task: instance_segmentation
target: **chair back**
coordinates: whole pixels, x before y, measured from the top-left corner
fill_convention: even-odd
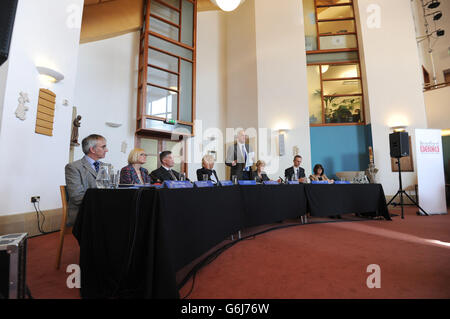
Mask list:
[[[63,248],[64,240],[64,236],[66,232],[67,227],[66,226],[68,215],[68,198],[67,190],[65,185],[61,185],[60,187],[60,191],[62,204],[62,217],[60,231],[60,237],[57,251],[56,262],[56,269],[60,268],[62,252]]]
[[[65,185],[61,185],[60,187],[60,191],[62,204],[62,209],[63,217],[62,215],[64,226],[67,221],[68,209],[68,195],[67,190]]]

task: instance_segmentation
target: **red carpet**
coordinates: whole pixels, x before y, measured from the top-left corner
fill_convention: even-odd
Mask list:
[[[414,208],[407,208],[404,220],[395,216],[392,222],[381,220],[372,220],[356,222],[309,224],[272,231],[250,239],[239,242],[197,273],[194,288],[188,298],[334,298],[450,298],[450,215],[416,216]],[[65,270],[68,264],[78,264],[78,245],[72,235],[66,236],[61,269],[55,271],[54,264],[58,237],[55,233],[30,239],[28,249],[28,284],[34,298],[79,298],[79,289],[67,289]],[[378,264],[381,269],[381,288],[369,289],[365,283],[369,274],[366,270],[369,264]],[[192,279],[179,291],[182,298],[190,291],[192,284]]]

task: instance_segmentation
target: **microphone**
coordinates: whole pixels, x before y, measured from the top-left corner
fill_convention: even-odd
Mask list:
[[[281,181],[281,183],[284,183],[283,177],[282,179],[279,175],[279,177]]]

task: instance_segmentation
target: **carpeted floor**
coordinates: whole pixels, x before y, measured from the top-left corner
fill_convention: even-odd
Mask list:
[[[375,220],[308,224],[272,231],[256,237],[241,241],[221,254],[218,258],[198,272],[192,287],[192,279],[179,291],[182,297],[190,293],[188,298],[284,298],[288,299],[307,298],[338,298],[450,298],[450,215],[420,216],[415,215],[416,209],[406,208],[405,219],[393,216],[393,221]],[[34,298],[79,298],[79,290],[67,288],[66,281],[69,274],[65,272],[68,264],[78,264],[79,253],[77,243],[71,234],[66,236],[61,269],[56,271],[54,264],[58,237],[58,232],[29,239],[28,248],[27,282]],[[372,264],[379,265],[381,274],[381,288],[368,288],[366,282],[369,275],[366,268]],[[398,209],[390,212],[399,214]],[[321,220],[310,219],[311,223]]]

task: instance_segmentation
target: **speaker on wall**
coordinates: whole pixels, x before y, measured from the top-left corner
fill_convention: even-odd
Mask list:
[[[15,18],[18,0],[1,0],[0,3],[0,66],[7,60],[9,53],[10,46],[12,35]]]
[[[409,156],[409,137],[407,132],[394,132],[389,135],[390,149],[390,156],[394,158],[397,158]]]

